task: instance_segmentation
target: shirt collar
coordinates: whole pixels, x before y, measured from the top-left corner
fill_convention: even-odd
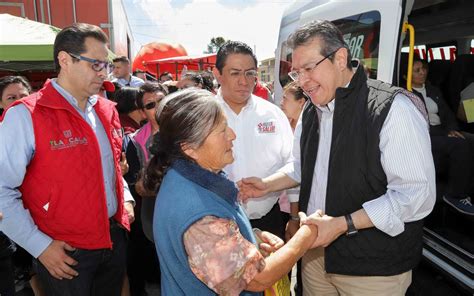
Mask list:
[[[227,179],[227,175],[222,171],[217,174],[203,168],[195,163],[185,159],[177,159],[170,166],[185,178],[216,194],[230,204],[236,206],[238,205],[237,197],[238,191],[234,183]]]
[[[77,99],[75,98],[67,91],[58,84],[56,78],[51,79],[51,81],[54,88],[74,107],[78,110],[80,111]],[[91,108],[96,104],[98,100],[98,95],[94,95],[88,98],[88,100],[87,109]]]
[[[246,109],[252,109],[255,105],[255,99],[253,94],[251,94],[249,100],[248,98],[247,103],[242,109],[242,111]],[[224,99],[222,95],[221,88],[219,88],[216,95],[216,98],[228,108],[230,109],[228,110],[232,110],[225,100]]]
[[[316,105],[317,108],[322,112],[329,113],[333,113],[335,105],[335,98],[334,98],[326,105]],[[350,82],[348,82],[343,88],[347,88],[350,84]]]

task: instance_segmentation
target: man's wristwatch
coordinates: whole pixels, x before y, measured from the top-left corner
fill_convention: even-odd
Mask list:
[[[291,215],[290,213],[290,220],[296,221],[300,221],[300,219],[298,215]]]
[[[349,214],[347,215],[345,215],[346,222],[348,227],[346,234],[348,236],[353,236],[357,234],[358,232],[359,231],[355,228],[351,215]]]

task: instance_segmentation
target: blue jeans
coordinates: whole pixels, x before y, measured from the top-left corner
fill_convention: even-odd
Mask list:
[[[91,250],[77,249],[71,252],[67,251],[68,255],[78,261],[78,265],[71,267],[80,274],[69,281],[68,279],[59,280],[51,276],[47,269],[36,258],[33,263],[45,291],[48,296],[113,296],[120,296],[124,277],[126,269],[126,232],[115,221],[111,223],[110,231],[113,244],[113,249],[105,249]]]

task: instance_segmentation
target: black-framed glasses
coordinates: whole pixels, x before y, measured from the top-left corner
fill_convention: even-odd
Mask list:
[[[71,53],[68,52],[69,55],[75,59],[85,61],[91,63],[91,66],[94,71],[99,72],[103,70],[105,68],[107,72],[108,73],[109,73],[114,70],[114,66],[113,64],[106,61],[103,61],[89,58]]]
[[[302,76],[305,76],[310,74],[317,66],[330,57],[337,52],[340,48],[338,48],[329,54],[323,57],[320,61],[307,64],[304,68],[298,71],[292,71],[288,73],[289,76],[292,80],[297,82]]]
[[[155,108],[157,104],[157,102],[150,102],[146,104],[145,103],[144,107],[146,110],[150,110]]]

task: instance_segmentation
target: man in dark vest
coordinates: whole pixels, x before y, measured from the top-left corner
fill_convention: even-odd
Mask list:
[[[295,132],[294,162],[273,175],[263,179],[247,178],[239,182],[243,199],[301,184],[299,204],[301,223],[317,224],[319,232],[312,249],[306,253],[302,260],[303,284],[304,295],[404,295],[411,282],[411,271],[420,259],[422,247],[422,219],[431,212],[435,202],[435,175],[428,130],[427,113],[422,101],[410,93],[380,81],[368,79],[362,66],[352,69],[350,53],[340,31],[332,23],[325,21],[316,21],[304,25],[290,36],[288,43],[293,50],[290,77],[298,83],[311,98],[312,103],[306,106],[300,123]]]
[[[63,29],[56,37],[54,45],[54,60],[59,73],[57,78],[50,80],[36,93],[17,101],[6,110],[0,126],[0,209],[3,213],[0,230],[30,253],[35,258],[33,263],[46,295],[120,295],[125,272],[126,254],[126,233],[133,218],[133,200],[123,179],[120,164],[122,142],[120,121],[114,103],[96,95],[100,90],[110,68],[108,63],[107,36],[98,26],[78,23]]]

